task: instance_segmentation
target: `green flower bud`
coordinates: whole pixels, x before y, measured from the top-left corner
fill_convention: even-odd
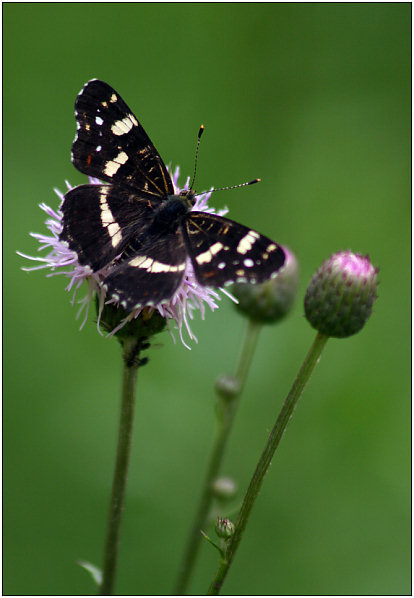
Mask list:
[[[229,539],[233,536],[235,529],[233,522],[226,518],[222,518],[218,517],[216,522],[215,529],[217,535],[225,540]]]
[[[227,401],[231,400],[237,396],[240,391],[240,381],[233,376],[229,375],[221,375],[217,380],[215,385],[215,389],[218,395],[223,399]]]
[[[377,295],[378,282],[377,277],[378,269],[371,264],[368,256],[364,257],[359,254],[355,254],[350,251],[343,251],[333,255],[325,261],[312,278],[307,290],[304,304],[306,317],[311,325],[320,332],[328,336],[342,338],[355,334],[362,328],[372,312],[372,307]]]
[[[299,272],[297,260],[293,254],[287,249],[283,248],[285,252],[286,258],[285,264],[276,277],[261,284],[256,284],[238,283],[233,285],[231,289],[232,294],[238,299],[237,310],[252,320],[262,324],[269,324],[274,323],[285,317],[292,307],[297,295],[299,283]]]
[[[237,492],[237,486],[235,482],[232,478],[226,477],[218,477],[213,481],[212,486],[212,492],[216,499],[223,501],[227,501],[233,499]]]

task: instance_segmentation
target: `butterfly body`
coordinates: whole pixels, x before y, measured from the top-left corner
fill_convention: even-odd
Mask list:
[[[190,261],[197,281],[202,285],[216,287],[232,282],[261,282],[275,276],[284,263],[285,257],[281,247],[266,237],[226,218],[206,212],[193,210],[197,197],[192,189],[176,194],[172,180],[161,158],[138,121],[114,89],[105,83],[95,79],[87,83],[77,97],[75,108],[78,130],[72,149],[72,160],[77,170],[110,183],[102,185],[82,185],[71,190],[66,194],[61,209],[63,213],[63,229],[60,237],[77,255],[79,263],[90,267],[93,272],[103,271],[105,288],[109,296],[117,301],[128,311],[148,305],[155,305],[171,300],[183,281]]]
[[[178,195],[167,196],[164,202],[160,202],[154,212],[152,225],[149,232],[160,230],[171,229],[175,228],[181,224],[182,220],[191,209],[193,204],[187,199],[188,195]]]

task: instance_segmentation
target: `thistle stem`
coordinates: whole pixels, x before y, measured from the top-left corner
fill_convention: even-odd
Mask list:
[[[218,595],[230,567],[243,534],[252,509],[272,459],[299,399],[321,355],[323,349],[328,339],[325,335],[318,333],[311,347],[287,397],[256,468],[247,491],[235,525],[235,533],[229,541],[224,557],[220,559],[219,567],[206,595]]]
[[[102,583],[99,590],[99,595],[113,595],[118,558],[121,523],[124,505],[128,468],[131,446],[137,373],[139,362],[138,358],[139,348],[139,340],[131,336],[123,339],[123,358],[124,364],[119,434],[109,513],[106,541],[104,552],[104,559]]]
[[[223,458],[225,449],[231,430],[237,410],[241,394],[247,378],[260,331],[262,326],[249,320],[236,371],[235,378],[239,384],[237,395],[231,400],[221,402],[221,411],[217,421],[216,435],[210,456],[198,509],[195,516],[188,539],[174,592],[175,595],[185,595],[191,577],[202,540],[201,529],[206,526],[213,498],[212,485],[219,472]]]

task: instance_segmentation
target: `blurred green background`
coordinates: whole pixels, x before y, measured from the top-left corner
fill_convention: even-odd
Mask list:
[[[206,126],[199,158],[197,190],[262,178],[260,186],[215,194],[209,204],[230,209],[230,216],[292,248],[300,262],[301,292],[291,316],[278,326],[263,330],[222,471],[237,478],[242,496],[276,416],[315,334],[303,317],[303,295],[312,274],[331,253],[345,248],[368,255],[380,270],[379,296],[373,316],[361,333],[348,339],[330,341],[275,457],[222,593],[231,594],[410,594],[410,76],[411,7],[410,3],[266,4],[3,4],[4,26],[4,594],[92,594],[96,591],[89,575],[75,563],[79,558],[101,565],[118,419],[121,364],[117,342],[99,337],[92,317],[81,333],[63,278],[19,271],[25,263],[14,251],[36,254],[38,245],[28,232],[46,232],[40,201],[59,206],[52,188],[86,181],[69,162],[75,127],[73,107],[77,93],[89,78],[100,77],[118,90],[142,122],[166,163],[180,164],[183,175],[192,174],[196,133],[201,122]],[[214,430],[214,381],[221,372],[233,372],[246,324],[225,297],[219,310],[191,324],[199,342],[189,351],[163,332],[147,366],[140,371],[133,447],[116,590],[120,594],[170,594],[193,515]],[[216,552],[206,543],[190,591],[203,595],[217,567]]]

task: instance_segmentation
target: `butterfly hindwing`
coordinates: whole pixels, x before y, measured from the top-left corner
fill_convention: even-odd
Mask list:
[[[139,249],[134,239],[126,249],[120,261],[111,271],[104,281],[104,287],[108,290],[108,295],[116,300],[128,311],[140,307],[148,305],[155,305],[171,298],[179,287],[185,273],[187,252],[181,231],[178,227],[175,231],[167,231],[161,236],[149,238],[146,243],[139,243]]]
[[[141,125],[126,104],[113,88],[102,81],[95,79],[88,82],[83,88],[76,99],[75,110],[78,130],[72,148],[72,160],[75,167],[85,174],[147,194],[158,196],[171,195],[174,191],[170,176],[160,156]]]
[[[283,249],[271,240],[255,231],[233,221],[213,214],[198,212],[191,212],[186,219],[185,237],[189,253],[197,279],[203,285],[217,287],[232,282],[261,283],[274,276],[284,264],[285,256]]]

